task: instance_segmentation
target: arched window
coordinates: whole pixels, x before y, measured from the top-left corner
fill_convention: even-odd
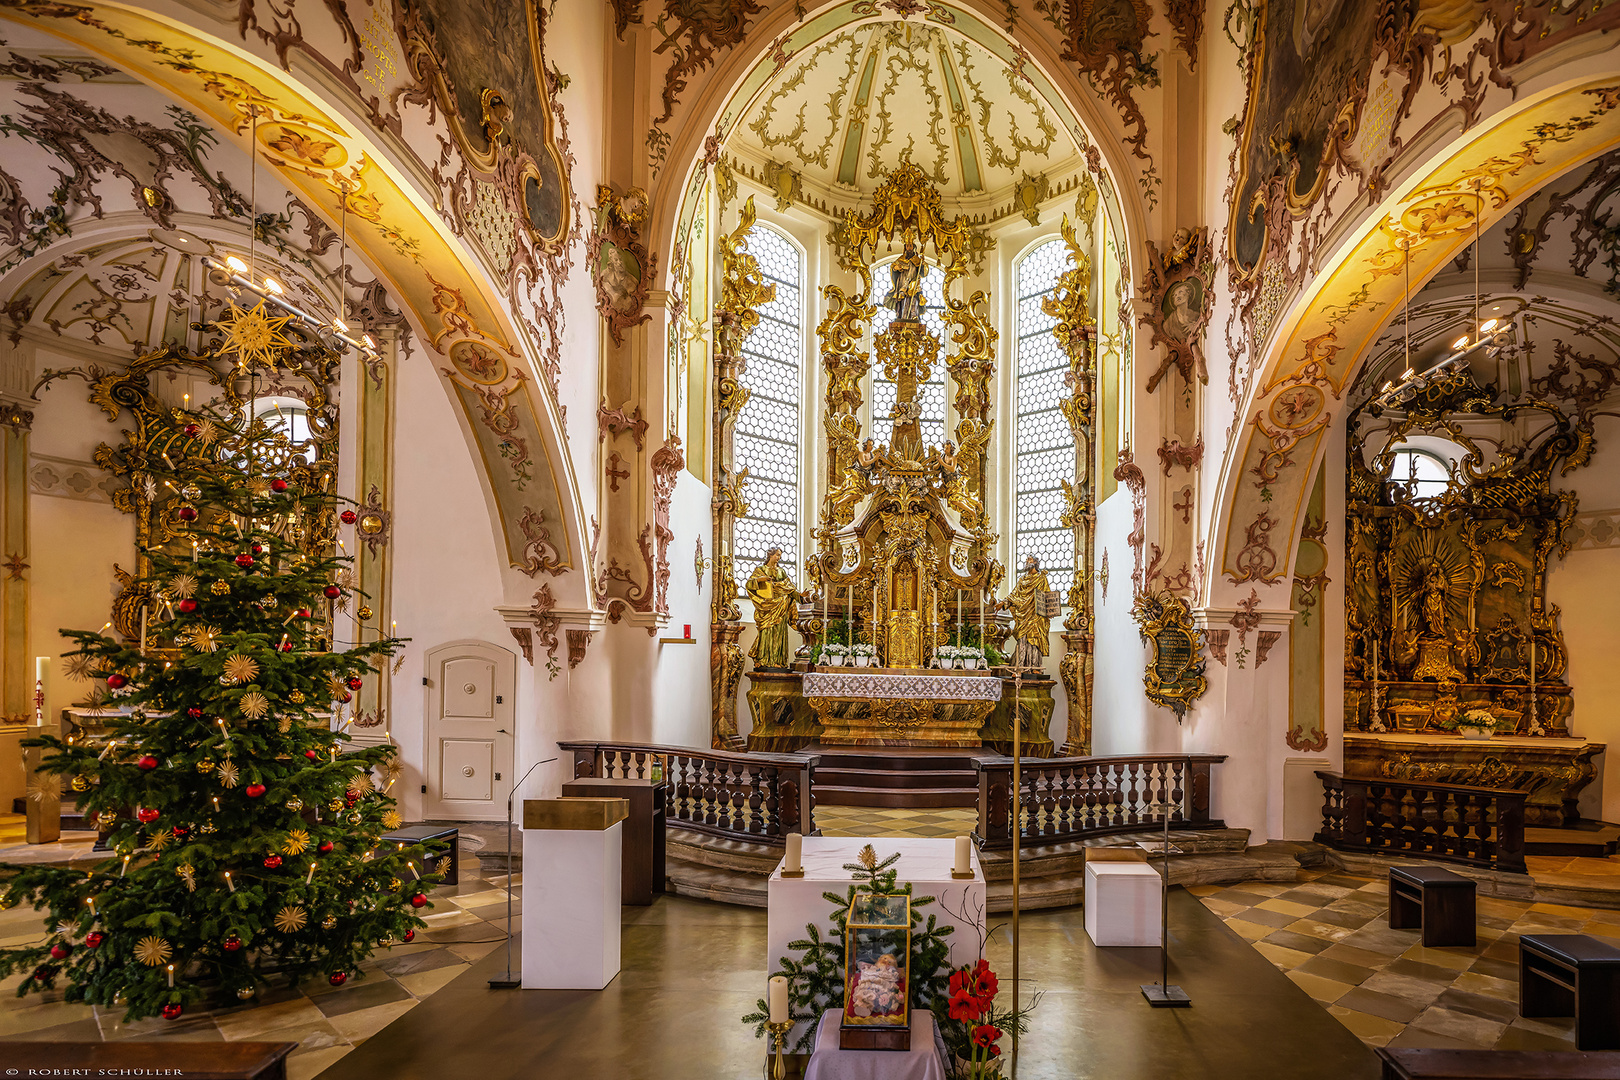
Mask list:
[[[944,359],[951,350],[943,315],[944,303],[943,291],[944,273],[941,267],[931,264],[922,284],[924,303],[921,322],[941,342],[940,361],[933,366],[929,380],[919,387],[917,402],[921,409],[920,423],[922,444],[926,447],[939,445],[945,437],[945,406],[946,396]],[[892,445],[893,426],[890,413],[897,400],[897,385],[884,376],[874,357],[872,380],[870,435],[879,444]],[[880,304],[871,323],[874,338],[888,328],[894,317],[892,310]],[[885,263],[874,270],[874,293],[879,300],[888,292],[889,272]]]
[[[1075,474],[1075,442],[1059,404],[1069,391],[1064,381],[1069,361],[1051,331],[1056,320],[1041,311],[1041,300],[1053,290],[1067,266],[1066,244],[1056,239],[1031,250],[1018,264],[1016,276],[1016,394],[1015,439],[1014,574],[1021,570],[1027,556],[1037,557],[1054,591],[1067,591],[1075,572],[1073,532],[1059,521],[1064,508],[1063,481],[1073,481]]]
[[[749,511],[735,523],[734,560],[737,578],[744,581],[772,547],[781,547],[783,566],[796,566],[799,560],[801,423],[803,352],[803,259],[799,249],[780,232],[758,224],[748,233],[748,250],[755,257],[765,278],[776,285],[775,300],[759,308],[760,321],[743,346],[745,369],[738,380],[751,394],[737,418],[733,454],[738,467],[750,470],[744,494]]]
[[[1393,453],[1393,462],[1388,483],[1404,488],[1409,500],[1435,498],[1443,493],[1450,483],[1451,471],[1448,463],[1437,454],[1428,450],[1413,448],[1401,448]]]
[[[308,410],[304,402],[296,398],[284,397],[255,398],[253,414],[254,418],[263,421],[270,430],[280,432],[294,445],[307,444],[304,457],[312,462],[317,458],[316,444],[311,441],[311,430],[308,417]]]

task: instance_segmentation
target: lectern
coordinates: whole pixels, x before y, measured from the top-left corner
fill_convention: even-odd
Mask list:
[[[523,988],[601,990],[616,977],[620,968],[620,919],[623,823],[629,812],[628,800],[607,798],[558,798],[523,802],[523,863],[526,869],[523,886],[522,981]]]

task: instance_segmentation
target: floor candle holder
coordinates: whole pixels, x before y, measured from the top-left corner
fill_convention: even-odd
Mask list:
[[[794,1023],[790,1020],[782,1023],[774,1023],[767,1021],[766,1026],[770,1034],[774,1038],[776,1049],[770,1072],[772,1080],[783,1080],[786,1074],[785,1057],[785,1044],[786,1038]]]

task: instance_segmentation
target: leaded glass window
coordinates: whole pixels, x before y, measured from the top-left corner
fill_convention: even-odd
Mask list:
[[[937,265],[931,265],[923,281],[924,308],[921,322],[941,342],[940,361],[934,365],[929,380],[919,386],[917,401],[921,409],[920,423],[922,442],[925,447],[939,445],[945,437],[945,409],[946,395],[944,359],[951,351],[944,318],[944,271]],[[881,445],[892,445],[893,426],[890,413],[897,400],[897,386],[893,381],[886,379],[874,356],[870,436]],[[873,338],[888,328],[894,317],[892,310],[880,304],[872,321]],[[880,297],[888,291],[888,270],[886,264],[876,269],[874,293]]]
[[[773,547],[781,547],[784,568],[798,565],[800,525],[799,472],[803,353],[803,259],[797,247],[776,230],[758,224],[748,233],[748,250],[754,255],[765,278],[777,286],[774,300],[758,309],[761,320],[742,348],[746,368],[738,380],[751,394],[737,418],[734,440],[734,461],[750,471],[743,495],[750,506],[747,514],[736,521],[734,532],[734,563],[738,580],[745,580]]]
[[[1030,251],[1019,264],[1017,274],[1016,428],[1014,542],[1014,573],[1020,572],[1027,556],[1036,556],[1054,591],[1067,591],[1075,573],[1073,532],[1059,521],[1064,508],[1063,481],[1073,481],[1075,472],[1075,442],[1059,404],[1069,393],[1065,380],[1069,362],[1052,331],[1056,320],[1041,311],[1041,300],[1051,293],[1067,266],[1066,245],[1056,239]]]

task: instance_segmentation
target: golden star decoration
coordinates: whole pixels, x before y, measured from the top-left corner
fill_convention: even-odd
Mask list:
[[[165,964],[173,954],[172,947],[163,939],[149,935],[141,939],[135,947],[134,952],[136,959],[147,966],[156,967]]]
[[[296,932],[304,927],[307,923],[307,917],[303,908],[291,905],[282,908],[275,917],[274,924],[277,930],[286,933]]]
[[[309,847],[310,839],[308,832],[302,829],[293,829],[288,835],[282,846],[282,851],[289,855],[299,855]]]
[[[37,774],[27,782],[27,797],[37,803],[43,803],[49,799],[56,799],[60,797],[62,786],[61,776],[55,774]]]
[[[70,943],[73,942],[77,932],[77,927],[76,923],[68,921],[60,921],[56,928],[56,933]]]
[[[93,676],[93,662],[88,655],[79,654],[67,658],[63,666],[64,673],[71,679],[75,681],[86,681]]]
[[[335,677],[328,676],[328,685],[329,697],[335,700],[340,699],[347,690],[346,686],[339,680]]]
[[[198,651],[211,653],[218,650],[218,637],[222,631],[218,628],[204,625],[194,628],[189,634],[182,637],[177,643],[187,645]]]
[[[188,891],[196,892],[195,872],[194,868],[189,864],[183,864],[176,869],[177,875],[184,880],[188,887]]]
[[[391,830],[398,829],[402,824],[402,817],[396,812],[391,810],[384,813],[382,817],[382,822],[385,828]]]
[[[148,840],[148,846],[155,851],[160,851],[169,843],[174,840],[174,834],[170,829],[164,828],[152,833]]]
[[[198,430],[196,438],[205,445],[211,443],[217,436],[217,428],[213,420],[204,418],[197,424]]]
[[[235,788],[239,782],[239,772],[235,764],[228,759],[218,766],[217,774],[222,785],[227,788]]]
[[[268,713],[270,705],[269,701],[263,694],[253,691],[244,695],[239,702],[239,707],[244,716],[254,720],[260,719]]]
[[[290,732],[291,726],[291,722],[290,718],[284,716],[279,719],[278,724],[278,732],[282,734],[286,734]]]
[[[359,796],[371,791],[375,785],[369,772],[360,772],[353,776],[345,787],[349,794]]]
[[[225,662],[223,670],[224,677],[235,683],[250,683],[260,672],[259,664],[250,657],[237,653],[229,656]]]
[[[169,582],[167,591],[176,599],[185,599],[195,596],[199,583],[196,578],[189,574],[178,574]]]
[[[269,315],[262,304],[244,310],[232,301],[226,314],[217,324],[223,332],[221,354],[234,354],[239,368],[245,370],[255,365],[274,367],[278,355],[290,349],[292,344],[281,331],[292,320],[290,315]]]

